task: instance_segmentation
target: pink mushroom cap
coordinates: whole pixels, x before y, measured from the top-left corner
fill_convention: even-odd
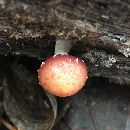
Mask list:
[[[40,85],[46,90],[52,94],[58,96],[63,97],[70,96],[78,92],[85,84],[88,74],[86,64],[80,59],[74,56],[68,55],[59,55],[61,54],[54,56],[50,58],[49,58],[43,63],[38,71],[38,76]]]

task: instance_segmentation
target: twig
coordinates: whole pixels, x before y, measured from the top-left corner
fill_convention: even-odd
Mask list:
[[[4,119],[0,119],[0,123],[6,127],[7,129],[12,130],[16,130],[18,129],[5,120]]]

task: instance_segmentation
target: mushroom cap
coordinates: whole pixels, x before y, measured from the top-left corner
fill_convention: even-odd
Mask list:
[[[49,58],[43,63],[42,64],[38,72],[38,76],[40,85],[46,90],[54,95],[62,97],[70,96],[74,94],[80,90],[85,84],[88,74],[86,64],[80,59],[74,56],[68,55],[57,55],[50,58]]]

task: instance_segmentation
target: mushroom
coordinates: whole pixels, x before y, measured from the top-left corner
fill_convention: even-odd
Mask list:
[[[54,95],[61,97],[64,97],[73,95],[79,91],[85,84],[87,77],[88,74],[86,64],[80,59],[74,56],[68,54],[70,49],[71,49],[72,45],[71,43],[67,41],[62,39],[58,39],[56,42],[55,51],[55,55],[49,58],[43,62],[42,63],[38,71],[38,76],[40,85],[47,91]]]

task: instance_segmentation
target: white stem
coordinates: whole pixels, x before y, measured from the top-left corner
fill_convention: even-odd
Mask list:
[[[60,54],[68,54],[72,46],[72,43],[69,41],[67,41],[63,39],[58,39],[56,40],[55,51],[55,55]]]

